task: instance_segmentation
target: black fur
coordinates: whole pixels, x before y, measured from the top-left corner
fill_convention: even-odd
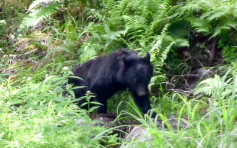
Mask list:
[[[96,95],[95,100],[103,104],[103,105],[99,110],[100,113],[107,113],[107,100],[115,93],[119,91],[128,89],[132,93],[136,103],[143,113],[147,113],[148,110],[151,109],[149,97],[148,85],[153,74],[153,67],[150,61],[150,55],[149,53],[143,58],[137,55],[136,51],[119,50],[107,56],[102,56],[95,59],[89,61],[79,66],[73,70],[73,74],[78,77],[82,78],[82,80],[75,78],[69,78],[68,83],[74,86],[87,86],[82,89],[78,89],[74,90],[75,97],[78,98],[84,95],[89,90]],[[77,103],[80,105],[82,102]]]

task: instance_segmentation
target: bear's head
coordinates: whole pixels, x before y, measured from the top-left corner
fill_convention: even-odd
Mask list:
[[[147,96],[149,93],[148,89],[148,85],[150,81],[153,74],[153,67],[150,61],[150,55],[148,52],[144,58],[143,58],[139,56],[136,54],[131,54],[123,57],[123,67],[124,65],[123,72],[123,82],[129,89],[132,93],[140,97],[145,96]]]

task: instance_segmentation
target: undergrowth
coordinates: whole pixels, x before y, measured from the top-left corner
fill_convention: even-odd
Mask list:
[[[115,146],[126,147],[236,147],[236,120],[237,114],[236,110],[237,104],[236,100],[237,80],[236,76],[237,38],[236,34],[237,20],[237,2],[233,0],[180,0],[176,1],[172,0],[88,0],[23,0],[19,1],[10,0],[0,2],[0,93],[0,147],[111,147]],[[157,113],[155,122],[149,115],[142,116],[135,106],[129,94],[125,92],[117,94],[109,101],[109,111],[118,115],[117,121],[124,119],[136,119],[146,134],[140,139],[135,136],[130,140],[115,134],[111,131],[119,131],[119,127],[108,128],[103,126],[96,126],[90,117],[90,112],[83,110],[74,104],[75,99],[72,95],[64,98],[62,86],[67,81],[68,71],[74,67],[98,56],[110,53],[121,48],[125,48],[137,51],[143,57],[148,51],[151,55],[151,61],[154,66],[154,75],[149,86],[153,110]],[[200,82],[194,90],[194,96],[187,96],[171,92],[166,90],[166,85],[170,75],[175,75],[187,73],[193,68],[189,60],[194,57],[199,57],[198,61],[202,66],[211,61],[211,65],[216,55],[215,51],[222,51],[225,65],[216,67],[218,75]],[[175,130],[171,118],[175,118],[176,128]],[[28,58],[35,63],[29,64]],[[89,103],[90,96],[85,96]],[[47,53],[40,56],[43,51]],[[182,55],[187,57],[182,59]]]
[[[103,127],[95,126],[85,110],[80,110],[73,102],[75,99],[69,97],[65,98],[62,94],[62,86],[61,84],[66,82],[66,77],[54,75],[47,75],[42,82],[38,82],[30,77],[24,77],[20,85],[16,85],[11,81],[4,81],[0,87],[0,119],[0,128],[1,132],[0,137],[0,147],[98,147],[102,146],[102,140],[111,145],[110,141],[114,141],[114,137],[104,139],[110,132]],[[90,140],[97,136],[96,140]]]

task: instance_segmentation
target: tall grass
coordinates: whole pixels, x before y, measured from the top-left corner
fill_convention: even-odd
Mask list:
[[[158,98],[157,106],[154,106],[154,110],[157,114],[155,120],[148,115],[142,116],[135,105],[129,106],[130,110],[134,110],[132,113],[121,111],[118,117],[131,117],[135,119],[139,122],[138,126],[144,129],[142,139],[135,136],[130,139],[120,139],[117,135],[111,134],[111,130],[116,130],[120,127],[109,128],[94,126],[86,111],[78,108],[73,102],[75,98],[62,96],[62,89],[61,84],[66,81],[66,76],[46,75],[41,81],[33,77],[27,77],[17,82],[21,84],[8,80],[3,81],[0,87],[0,132],[0,147],[95,147],[114,146],[120,143],[120,147],[215,147],[236,147],[236,140],[237,128],[236,121],[237,113],[236,109],[237,105],[236,97],[237,83],[237,79],[234,70],[230,70],[225,75],[207,79],[201,82],[196,89],[197,98],[189,99],[178,94],[168,94]]]
[[[140,126],[145,130],[143,138],[148,140],[143,141],[138,138],[131,139],[126,141],[122,144],[122,147],[181,147],[237,147],[236,137],[237,128],[236,121],[237,113],[236,109],[237,105],[236,95],[237,87],[237,79],[234,70],[229,70],[225,75],[221,76],[216,75],[216,77],[202,81],[196,89],[197,98],[189,99],[178,94],[169,95],[171,105],[167,107],[164,100],[167,97],[159,98],[160,103],[159,108],[154,108],[157,113],[156,118],[160,120],[153,120],[148,116],[143,117],[130,114],[129,115],[138,120],[141,124]],[[173,110],[173,106],[178,106],[178,110]],[[170,119],[176,117],[176,121]],[[160,123],[158,127],[156,123],[160,121]]]
[[[49,75],[41,82],[35,82],[35,80],[31,78],[25,78],[21,81],[22,85],[17,85],[10,81],[4,81],[0,87],[0,138],[0,147],[102,147],[102,141],[111,141],[110,138],[104,139],[107,135],[106,129],[103,127],[97,127],[92,124],[91,120],[84,110],[79,109],[73,102],[74,99],[70,97],[65,98],[62,94],[62,89],[61,84],[65,82],[66,78],[54,75]],[[92,138],[100,134],[95,141],[91,141]]]
[[[188,98],[179,94],[163,93],[160,97],[152,96],[154,110],[157,114],[155,120],[148,115],[142,116],[135,106],[123,105],[118,105],[118,120],[123,116],[136,119],[145,131],[142,141],[135,136],[130,139],[121,139],[116,134],[112,134],[111,130],[116,130],[120,127],[108,128],[95,126],[88,115],[88,111],[83,110],[74,104],[75,98],[62,96],[62,85],[67,79],[66,73],[61,73],[63,65],[73,66],[105,53],[111,52],[119,48],[128,47],[137,51],[142,55],[147,52],[151,53],[154,66],[156,71],[149,87],[158,91],[161,82],[166,81],[164,66],[170,67],[177,71],[184,68],[177,66],[182,62],[178,57],[178,48],[190,48],[190,40],[194,34],[207,37],[211,40],[218,37],[218,48],[224,48],[224,55],[228,62],[236,61],[236,29],[237,24],[236,1],[230,0],[213,0],[207,1],[201,0],[177,1],[167,0],[163,1],[157,0],[133,0],[106,0],[102,3],[95,1],[100,5],[96,7],[94,1],[73,0],[65,4],[66,1],[61,1],[46,0],[46,5],[42,5],[41,0],[23,0],[18,10],[14,9],[19,2],[15,0],[3,4],[3,14],[0,18],[0,33],[3,39],[1,54],[12,54],[15,47],[13,42],[7,41],[13,34],[17,39],[17,35],[27,36],[31,32],[23,32],[26,27],[34,26],[34,20],[47,20],[42,25],[43,31],[51,35],[48,50],[48,55],[43,59],[39,59],[42,65],[34,72],[26,68],[18,69],[15,79],[7,74],[0,74],[0,147],[112,147],[120,144],[120,147],[230,147],[237,147],[237,129],[236,122],[237,112],[236,89],[237,91],[236,63],[232,64],[233,69],[222,76],[217,75],[201,82],[195,90],[196,94],[195,98]],[[16,21],[17,26],[20,21],[16,16],[21,17],[28,5],[31,9],[21,23],[22,32],[16,29],[15,25],[11,24],[12,20]],[[120,101],[122,97],[127,102],[128,95],[121,94],[113,98]],[[3,61],[0,66],[7,70],[7,62]],[[184,127],[184,121],[188,125]],[[64,8],[75,8],[69,10]],[[10,77],[4,79],[6,75]],[[175,122],[170,119],[175,118]]]

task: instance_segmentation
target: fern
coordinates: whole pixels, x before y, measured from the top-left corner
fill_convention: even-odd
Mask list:
[[[37,1],[33,1],[29,7],[29,8],[28,12],[33,10],[34,9],[38,7],[42,4],[49,4],[53,2],[57,2],[55,1],[60,2],[60,0],[35,0]]]
[[[188,18],[188,22],[189,21],[191,25],[194,29],[196,32],[208,34],[210,33],[212,28],[211,24],[207,21],[203,19],[197,18],[190,17],[192,18]]]
[[[171,48],[174,44],[175,43],[173,39],[172,41],[172,37],[170,41],[168,41],[168,46],[164,47],[164,40],[168,40],[166,39],[170,37],[167,35],[167,31],[169,26],[169,24],[164,27],[160,36],[158,36],[158,39],[155,44],[150,51],[151,54],[153,59],[152,60],[153,63],[157,63],[155,65],[159,67],[157,67],[158,69],[161,68],[164,64],[164,63],[167,58],[167,56]]]
[[[104,28],[105,30],[105,34],[101,36],[104,37],[107,42],[105,45],[106,48],[114,41],[121,37],[121,34],[125,33],[122,31],[111,31],[107,25],[106,24]]]
[[[204,94],[212,97],[216,99],[225,98],[227,98],[234,94],[234,98],[236,97],[237,89],[236,85],[237,81],[237,76],[233,73],[232,75],[233,70],[232,69],[228,71],[227,71],[225,75],[221,77],[218,75],[217,75],[213,78],[209,78],[202,81],[201,81],[195,89],[195,95],[200,94]]]
[[[20,31],[29,27],[33,27],[35,26],[44,19],[48,18],[50,16],[60,8],[61,4],[55,2],[60,2],[60,0],[35,0],[37,1],[33,1],[32,3],[29,7],[28,13],[29,13],[23,20],[19,28]],[[42,3],[47,4],[46,6],[41,6]]]
[[[194,0],[187,2],[186,5],[181,8],[181,9],[183,12],[186,11],[190,13],[196,12],[200,12],[204,11],[204,12],[211,9],[212,7],[213,9],[213,3],[217,2],[215,1],[217,0],[207,0],[209,1],[203,0]]]
[[[237,25],[237,23],[234,23],[228,22],[223,24],[222,24],[218,26],[214,29],[214,33],[213,34],[210,38],[213,38],[222,34],[223,31],[230,31],[232,27],[233,28],[236,29]]]
[[[222,92],[223,92],[224,88],[225,88],[226,84],[225,82],[221,80],[220,76],[217,75],[213,78],[211,78],[204,80],[198,84],[197,88],[196,86],[195,94],[199,94],[202,93],[208,95],[208,96],[212,95],[216,97],[219,96],[215,93]]]

